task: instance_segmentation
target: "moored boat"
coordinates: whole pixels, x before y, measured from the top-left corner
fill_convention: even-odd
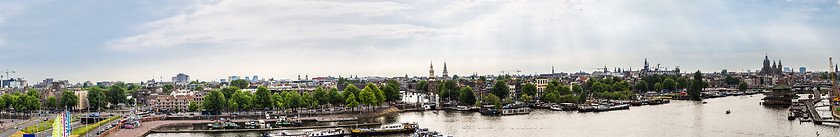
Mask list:
[[[415,133],[410,136],[413,137],[446,137],[445,135],[439,132],[435,131],[430,131],[429,129],[425,128],[421,129],[419,129],[415,130]]]
[[[471,111],[469,110],[471,109],[466,106],[457,106],[452,108],[453,110],[462,111]]]
[[[342,129],[338,128],[334,129],[327,130],[311,132],[297,133],[298,134],[293,133],[281,132],[269,132],[264,134],[263,137],[340,137],[345,135],[345,133]]]
[[[351,133],[355,135],[368,134],[389,133],[396,133],[412,131],[416,130],[419,127],[417,123],[401,123],[399,124],[383,125],[377,128],[351,128]]]
[[[573,103],[562,103],[559,105],[561,110],[566,111],[570,111],[575,110],[577,109],[577,105]]]
[[[275,125],[277,125],[281,127],[298,126],[302,126],[303,121],[287,118],[282,118],[282,119],[276,122]]]
[[[548,109],[552,110],[557,111],[563,111],[563,109],[558,105],[553,105]]]
[[[593,112],[595,109],[595,107],[588,105],[579,105],[577,110],[580,112]]]
[[[531,111],[531,109],[526,107],[522,107],[520,108],[506,109],[502,109],[501,112],[502,115],[510,115],[525,114],[529,114]]]

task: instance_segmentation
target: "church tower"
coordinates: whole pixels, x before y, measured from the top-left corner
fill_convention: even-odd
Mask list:
[[[447,68],[446,62],[444,60],[443,73],[442,75],[443,79],[449,79]]]
[[[437,93],[436,89],[437,89],[436,83],[436,79],[434,73],[433,66],[432,64],[434,63],[430,63],[430,72],[429,70],[430,75],[427,82],[428,82],[428,91],[431,93]]]

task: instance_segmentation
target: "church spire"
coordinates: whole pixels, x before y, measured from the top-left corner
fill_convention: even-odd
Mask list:
[[[445,79],[449,78],[447,68],[446,62],[444,59],[443,74],[443,78]]]
[[[433,66],[433,62],[430,62],[430,69],[429,73],[430,73],[429,79],[434,79],[435,78],[434,73]]]

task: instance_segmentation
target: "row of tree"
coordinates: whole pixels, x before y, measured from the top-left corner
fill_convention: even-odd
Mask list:
[[[240,86],[231,86],[223,88],[220,90],[212,90],[209,94],[205,96],[201,105],[195,102],[191,102],[188,108],[191,112],[202,109],[213,111],[229,110],[230,111],[260,109],[268,109],[279,108],[283,109],[292,108],[309,108],[320,107],[324,105],[345,105],[349,107],[356,107],[359,105],[375,106],[382,103],[395,101],[400,99],[399,90],[399,82],[390,79],[385,86],[380,87],[368,82],[363,91],[350,83],[340,94],[336,88],[330,88],[328,91],[322,88],[318,88],[312,92],[306,92],[286,91],[279,93],[272,93],[265,87],[260,86],[253,94],[248,91],[241,91]]]

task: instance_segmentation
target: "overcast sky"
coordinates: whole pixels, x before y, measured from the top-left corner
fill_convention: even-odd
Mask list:
[[[341,0],[266,0],[252,1],[230,0],[196,1],[183,0],[161,1],[137,0],[132,1],[94,0],[2,0],[0,4],[0,69],[17,71],[11,77],[22,77],[34,84],[48,77],[76,82],[89,81],[116,81],[137,82],[161,77],[168,82],[177,73],[187,73],[193,80],[212,81],[232,75],[250,76],[258,75],[262,78],[296,79],[297,75],[322,76],[427,76],[429,65],[432,61],[439,76],[445,59],[450,75],[497,74],[501,71],[521,70],[522,74],[549,73],[553,65],[557,71],[568,72],[587,71],[606,66],[611,70],[615,67],[640,69],[646,57],[652,64],[672,69],[677,65],[684,71],[716,72],[721,70],[740,71],[760,69],[765,53],[773,60],[782,60],[783,65],[797,70],[801,65],[816,71],[828,70],[828,56],[840,57],[840,1],[834,0],[631,0],[604,1],[600,0],[542,0],[538,1],[520,0],[509,1],[447,0],[365,1]]]

